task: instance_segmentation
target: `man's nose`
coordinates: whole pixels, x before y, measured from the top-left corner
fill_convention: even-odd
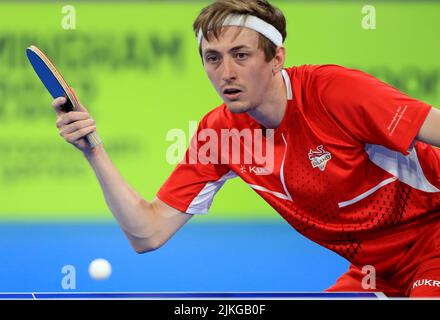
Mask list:
[[[229,83],[230,82],[234,80],[236,80],[237,77],[234,66],[234,61],[231,59],[226,58],[223,62],[223,71],[222,80]]]

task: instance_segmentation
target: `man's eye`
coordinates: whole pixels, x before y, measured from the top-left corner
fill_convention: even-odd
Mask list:
[[[249,56],[249,54],[247,53],[237,53],[236,56],[236,58],[240,60],[244,60],[248,58]]]
[[[214,56],[209,56],[205,59],[210,63],[216,63],[218,61],[218,57]]]

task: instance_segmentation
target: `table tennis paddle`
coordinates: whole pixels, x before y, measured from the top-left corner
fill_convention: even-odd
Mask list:
[[[72,90],[64,79],[61,74],[50,60],[40,49],[32,45],[26,49],[26,53],[29,60],[34,69],[41,81],[54,99],[60,97],[65,97],[67,101],[63,106],[63,110],[67,112],[72,111],[80,111],[79,102]],[[96,131],[87,135],[86,139],[92,148],[100,144],[101,140]]]

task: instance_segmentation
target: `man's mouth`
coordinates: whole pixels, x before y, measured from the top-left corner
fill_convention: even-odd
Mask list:
[[[243,90],[241,90],[237,88],[225,88],[223,91],[223,95],[229,100],[237,100],[240,95],[242,91]]]

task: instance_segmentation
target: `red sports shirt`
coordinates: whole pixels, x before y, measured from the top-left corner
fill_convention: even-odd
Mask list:
[[[282,121],[274,134],[275,167],[270,175],[261,174],[257,166],[246,164],[202,164],[180,163],[159,191],[157,195],[161,200],[180,211],[195,214],[207,212],[216,193],[227,179],[238,176],[252,188],[298,231],[310,239],[338,253],[355,265],[373,264],[377,271],[391,271],[403,253],[432,221],[439,221],[440,195],[440,149],[414,140],[431,107],[400,92],[394,88],[363,72],[334,65],[306,65],[283,70],[283,76],[288,96],[287,108]],[[200,123],[198,132],[209,127],[218,133],[223,129],[261,129],[260,125],[247,114],[232,114],[224,103],[207,114]]]

